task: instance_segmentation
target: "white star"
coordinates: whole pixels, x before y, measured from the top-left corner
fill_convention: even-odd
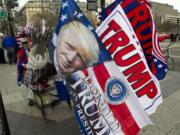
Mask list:
[[[84,14],[80,13],[76,16],[79,18],[83,16],[83,15]]]
[[[76,16],[77,15],[77,11],[74,11],[74,14],[72,15]]]
[[[66,18],[67,20],[67,14],[63,15],[62,15],[60,20],[63,22]]]
[[[163,66],[164,65],[160,64],[159,63],[158,68],[162,68]]]
[[[63,10],[67,5],[68,7],[68,2],[63,2],[62,5]]]
[[[88,28],[89,30],[93,30],[93,27],[89,25]]]
[[[165,72],[168,72],[168,69],[166,67]]]
[[[152,60],[155,62],[159,61],[155,58],[155,59]]]

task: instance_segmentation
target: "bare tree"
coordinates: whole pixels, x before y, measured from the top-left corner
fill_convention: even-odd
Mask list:
[[[32,21],[33,19],[33,24],[35,32],[39,32],[41,31],[42,23],[42,19],[46,20],[45,21],[45,23],[46,29],[50,32],[53,30],[57,21],[55,16],[49,11],[44,11],[43,15],[40,13],[34,14],[31,19]]]

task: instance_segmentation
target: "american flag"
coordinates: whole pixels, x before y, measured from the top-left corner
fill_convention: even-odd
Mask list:
[[[110,5],[100,13],[101,17],[99,17],[103,20],[111,13],[116,6],[120,5],[123,9],[132,25],[133,28],[138,38],[143,49],[144,54],[146,58],[148,65],[153,74],[157,77],[158,80],[160,80],[164,79],[168,70],[167,64],[165,59],[162,53],[160,45],[157,37],[157,33],[155,29],[155,26],[152,14],[150,5],[149,0],[142,0],[138,1],[132,0],[125,0],[127,1],[121,0],[116,0],[115,2]],[[146,19],[142,20],[142,18],[138,19],[141,20],[135,24],[133,23],[135,22],[133,17],[132,15],[132,11],[134,15],[141,14],[139,9],[142,8],[142,16]],[[147,38],[140,35],[148,35],[147,36],[151,35],[151,39],[150,37],[147,41],[146,39]],[[148,24],[147,27],[144,27],[142,32],[141,29],[142,29],[141,25],[142,26],[146,24]],[[137,20],[141,15],[137,16],[135,16]],[[141,32],[139,35],[139,31],[141,31]],[[142,39],[145,38],[144,40]],[[149,28],[148,26],[149,24]]]

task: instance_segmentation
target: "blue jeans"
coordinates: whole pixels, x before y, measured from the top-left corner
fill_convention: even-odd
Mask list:
[[[16,57],[15,48],[13,47],[8,47],[7,50],[7,55],[9,63],[10,64],[16,63]]]

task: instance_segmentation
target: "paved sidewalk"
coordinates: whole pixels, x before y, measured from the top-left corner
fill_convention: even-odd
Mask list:
[[[53,120],[46,120],[39,118],[31,116],[28,116],[24,114],[7,111],[7,115],[10,129],[11,133],[11,135],[80,135],[80,131],[77,123],[74,118],[70,118],[60,122],[57,122]]]
[[[28,106],[27,94],[28,92],[27,88],[23,85],[20,88],[16,83],[16,77],[17,79],[16,71],[16,67],[15,65],[11,65],[3,64],[5,65],[0,65],[0,89],[2,93],[2,97],[4,102],[5,108],[8,111],[17,112],[15,113],[25,114],[29,116],[37,117],[38,118],[42,118],[41,113],[41,111],[35,106]],[[46,110],[47,114],[47,118],[50,120],[54,120],[58,122],[60,122],[73,117],[73,112],[71,111],[66,103],[67,102],[62,102],[53,108],[47,108]],[[48,99],[51,100],[55,97],[52,97]]]
[[[163,81],[160,81],[162,94],[164,99],[163,98],[163,103],[158,107],[156,112],[152,115],[149,117],[151,117],[154,124],[155,125],[151,125],[144,127],[140,133],[140,135],[180,135],[180,72],[170,71],[169,71],[166,77]]]
[[[180,135],[180,90],[165,98],[163,102],[158,108],[156,112],[151,116],[152,120],[154,123],[154,125],[151,125],[144,128],[140,133],[140,135]],[[169,90],[171,90],[170,88]]]

